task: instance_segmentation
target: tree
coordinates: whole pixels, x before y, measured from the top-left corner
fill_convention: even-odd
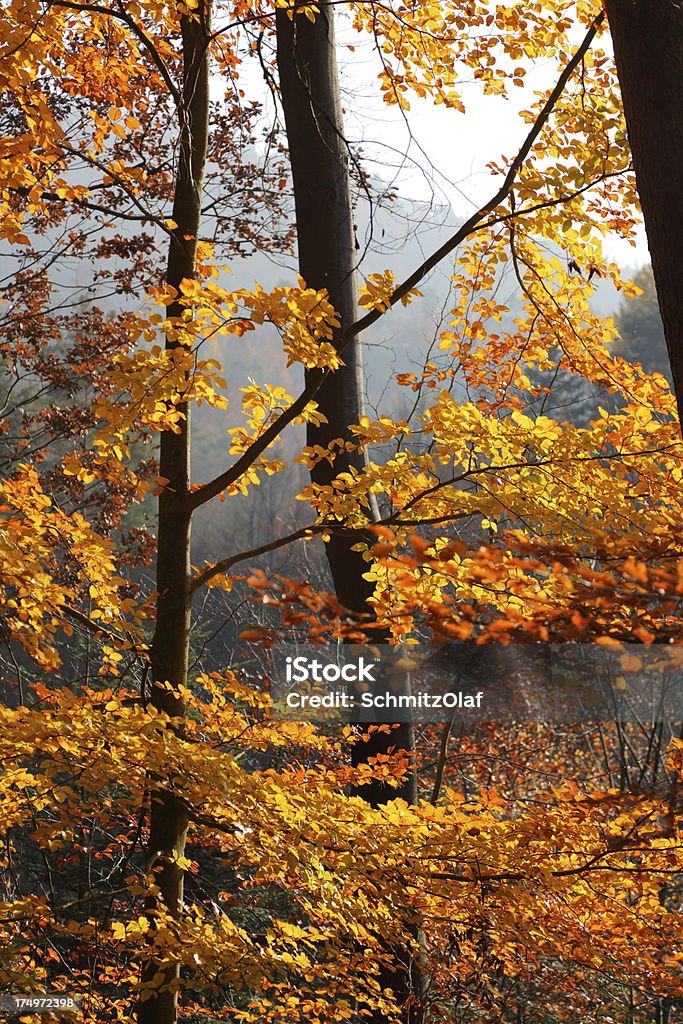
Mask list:
[[[677,172],[683,150],[682,128],[677,113],[677,99],[683,91],[683,67],[681,61],[681,40],[683,36],[683,15],[675,4],[658,4],[643,0],[625,5],[609,0],[606,4],[639,197],[643,213],[675,391],[681,413],[683,389],[680,298],[677,280],[681,257],[680,245],[683,210],[677,185]]]
[[[157,599],[155,629],[150,651],[150,667],[152,675],[151,705],[175,720],[185,718],[185,706],[178,689],[187,683],[191,623],[190,480],[190,405],[182,399],[174,405],[178,417],[175,429],[161,431],[159,467],[164,483],[159,499],[156,569]],[[182,55],[182,90],[178,98],[179,134],[166,284],[175,296],[166,307],[167,323],[176,328],[167,330],[165,351],[173,358],[179,354],[183,373],[179,397],[189,388],[192,368],[183,364],[187,342],[183,335],[183,307],[177,298],[197,280],[197,255],[209,126],[209,46],[211,27],[211,6],[200,3],[191,14],[181,15]],[[164,907],[174,918],[179,915],[183,897],[183,859],[189,818],[182,798],[164,788],[151,792],[148,847],[149,863]],[[161,966],[160,992],[140,1005],[138,1019],[143,1024],[176,1020],[177,1011],[177,988],[180,976],[180,964],[168,967],[150,958],[143,971],[143,984],[157,978]],[[153,915],[157,901],[153,896],[148,905]]]
[[[366,418],[361,340],[347,333],[357,321],[356,286],[357,243],[349,172],[350,148],[345,136],[337,64],[334,5],[322,3],[313,20],[297,16],[297,8],[277,11],[276,19],[278,71],[292,173],[295,202],[299,272],[308,286],[327,292],[340,320],[332,340],[337,348],[343,348],[343,364],[317,389],[316,398],[324,422],[307,425],[308,449],[334,453],[331,458],[314,461],[309,469],[313,486],[327,489],[343,474],[361,474],[368,469],[368,451],[355,443],[352,428]],[[342,524],[332,530],[324,545],[338,602],[365,619],[368,626],[373,616],[373,582],[367,578],[368,562],[359,548],[371,546],[374,537],[366,531],[347,531]],[[408,754],[412,767],[397,790],[378,781],[360,787],[358,793],[374,807],[396,797],[416,802],[415,735],[411,722],[396,722],[390,732],[373,731],[352,745],[353,764],[387,756],[396,748]],[[412,999],[410,1019],[420,1020],[418,959],[407,947],[380,976],[381,987],[393,990],[403,1004]],[[370,522],[380,519],[375,495],[369,490],[366,500]],[[386,634],[372,633],[373,641],[387,640]],[[372,1019],[382,1024],[386,1015],[380,1011]],[[304,378],[309,387],[315,378],[309,370]]]
[[[349,170],[349,147],[345,138],[338,79],[333,5],[324,4],[312,22],[290,10],[279,10],[276,19],[278,66],[293,180],[300,275],[310,287],[327,292],[340,320],[332,340],[343,352],[343,363],[316,391],[316,401],[325,421],[307,425],[308,449],[334,453],[332,458],[312,461],[310,472],[313,486],[326,489],[343,474],[361,474],[368,468],[368,451],[356,443],[351,429],[366,416],[361,341],[347,332],[357,320],[356,287],[356,250]],[[332,531],[324,544],[337,598],[344,607],[368,619],[372,617],[373,584],[366,579],[368,564],[359,548],[359,542],[374,539],[365,531],[347,531],[342,523]],[[377,734],[354,750],[359,759],[386,753],[389,746],[413,752],[415,742],[409,724],[397,725],[389,739]],[[365,787],[365,797],[377,805],[389,794],[380,788]],[[380,519],[375,496],[369,491],[366,500],[370,522]],[[414,774],[398,795],[412,802],[416,793]],[[316,379],[310,370],[305,377],[309,387]]]
[[[422,921],[431,1017],[477,1019],[535,971],[588,969],[624,985],[627,937],[614,931],[615,916],[625,915],[638,934],[634,985],[673,999],[678,993],[677,956],[662,945],[678,926],[678,903],[651,899],[679,863],[676,804],[649,793],[624,800],[566,789],[545,806],[507,815],[492,787],[441,792],[419,805],[386,800],[386,786],[403,793],[410,765],[402,751],[351,760],[354,735],[266,721],[263,679],[250,686],[231,666],[213,676],[189,671],[193,597],[214,585],[231,594],[246,582],[270,618],[243,629],[242,641],[273,646],[288,629],[319,639],[356,639],[368,620],[394,642],[430,635],[447,640],[678,639],[679,460],[672,399],[663,383],[609,352],[616,331],[589,310],[594,272],[620,280],[601,255],[600,235],[615,227],[627,235],[635,221],[634,194],[617,186],[628,164],[611,63],[595,46],[603,21],[583,4],[463,10],[461,3],[349,7],[357,31],[378,41],[382,93],[406,111],[414,93],[457,111],[459,75],[474,73],[488,93],[507,93],[523,82],[527,57],[556,64],[556,79],[528,113],[519,151],[496,167],[490,198],[401,284],[390,271],[369,277],[359,288],[360,319],[316,265],[318,250],[299,217],[307,278],[271,289],[228,286],[219,255],[259,245],[265,231],[252,208],[277,207],[266,160],[261,198],[250,197],[228,238],[226,214],[216,219],[217,164],[226,172],[235,117],[208,102],[210,60],[248,122],[253,106],[240,107],[239,64],[253,55],[275,77],[278,24],[283,90],[293,70],[286,39],[325,40],[328,10],[214,5],[112,7],[62,1],[37,13],[23,2],[7,6],[1,60],[8,156],[0,165],[2,235],[17,251],[21,270],[8,289],[1,354],[14,374],[57,387],[65,373],[93,390],[88,408],[45,421],[70,442],[56,474],[19,441],[1,486],[0,576],[4,592],[3,636],[21,699],[1,713],[5,819],[2,981],[9,990],[47,983],[88,993],[87,1013],[99,1020],[131,1018],[169,1024],[182,1014],[274,1021],[400,1020],[406,1013],[396,960],[417,953],[413,922]],[[415,293],[428,271],[454,257],[451,320],[421,374],[400,373],[396,384],[417,400],[407,420],[363,413],[360,387],[344,387],[345,408],[327,426],[337,373],[356,381],[355,339]],[[305,526],[193,567],[189,549],[191,516],[211,500],[249,494],[263,476],[288,472],[272,445],[293,425],[312,427],[298,460],[314,474],[299,496],[311,510]],[[544,393],[527,372],[552,368],[618,395],[621,409],[585,428],[529,410]],[[242,348],[276,330],[283,360],[305,372],[304,389],[295,397],[276,379],[225,381],[206,348],[215,338]],[[258,574],[258,559],[300,541],[341,538],[337,597],[304,582]],[[223,412],[228,389],[244,413],[210,481],[190,481],[190,406],[203,402]],[[127,508],[154,489],[158,492],[157,584],[132,587],[129,555],[118,543]],[[114,289],[116,312],[63,310],[69,259],[93,259],[93,287]],[[92,645],[83,679],[68,684],[60,667],[77,631]],[[134,443],[159,438],[160,470],[153,483],[140,477],[130,456]],[[509,261],[522,307],[514,317],[496,294],[497,267]],[[115,520],[96,522],[88,496],[114,490],[120,503]],[[351,262],[348,200],[342,198],[339,251]],[[334,130],[328,141],[332,177],[344,170],[342,141]],[[367,587],[361,603],[346,595],[362,560]],[[297,117],[290,130],[296,179],[303,171]],[[76,340],[62,361],[55,346],[67,324]],[[154,263],[155,241],[170,253],[165,271]],[[456,536],[461,523],[470,524],[475,544]],[[287,227],[269,240],[275,250],[290,236]]]

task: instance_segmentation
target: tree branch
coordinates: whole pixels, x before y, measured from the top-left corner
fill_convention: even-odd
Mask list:
[[[207,583],[216,576],[225,573],[237,563],[281,548],[297,540],[331,530],[324,524],[312,524],[285,536],[251,549],[227,557],[212,565],[208,566],[194,577],[191,583],[191,589],[193,593],[201,586]]]
[[[51,0],[51,6],[98,14],[123,22],[130,29],[150,55],[176,105],[180,108],[182,100],[180,91],[173,81],[165,64],[154,44],[141,27],[127,12],[123,4],[119,2],[119,11],[96,4],[90,3],[77,3],[70,0]]]
[[[593,21],[581,44],[560,75],[557,82],[512,163],[501,186],[490,200],[470,217],[456,232],[396,288],[389,298],[387,308],[372,310],[349,326],[342,332],[337,350],[341,354],[354,338],[374,324],[423,280],[425,276],[479,227],[482,220],[506,199],[524,162],[543,129],[572,75],[583,59],[605,18],[602,10]],[[191,493],[188,498],[190,510],[194,510],[224,490],[238,479],[270,444],[276,440],[285,428],[301,415],[310,401],[314,398],[328,375],[334,371],[328,370],[311,371],[308,385],[294,402],[277,417],[264,432],[238,460],[221,474]]]

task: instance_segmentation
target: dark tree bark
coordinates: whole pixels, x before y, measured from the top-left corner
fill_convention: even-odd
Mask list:
[[[277,12],[278,66],[294,187],[300,274],[310,288],[327,289],[344,328],[356,320],[355,241],[348,169],[348,154],[344,138],[336,61],[333,8],[323,5],[313,24],[303,15],[291,19],[286,11]],[[326,380],[315,398],[328,420],[327,424],[307,426],[307,444],[326,446],[334,439],[354,440],[347,427],[357,422],[364,408],[364,384],[361,343],[355,339],[344,348],[344,366]],[[367,613],[367,600],[373,589],[361,576],[368,569],[360,554],[349,550],[358,539],[341,534],[332,538],[326,548],[337,597],[348,609]],[[313,482],[326,486],[340,473],[352,467],[361,470],[366,462],[362,452],[340,452],[333,466],[324,460],[310,471]],[[306,373],[307,385],[312,374]]]
[[[680,281],[683,273],[683,161],[683,7],[673,0],[606,0],[605,4],[612,36],[616,63],[637,183],[672,372],[680,418],[683,422],[683,288]]]
[[[277,12],[278,64],[294,188],[300,273],[309,287],[327,290],[341,320],[336,339],[340,345],[344,330],[356,321],[356,254],[347,147],[344,136],[335,49],[334,6],[323,3],[313,23],[303,16],[290,17],[283,9]],[[344,366],[329,376],[315,397],[328,422],[307,428],[307,444],[325,446],[337,438],[354,440],[348,429],[364,415],[364,383],[360,340],[344,340]],[[358,533],[341,529],[324,545],[339,602],[352,611],[371,616],[372,584],[362,578],[369,565],[352,548],[359,540]],[[364,452],[341,452],[332,465],[323,460],[310,471],[313,482],[327,486],[341,471],[364,468],[366,457]],[[363,787],[362,794],[375,806],[397,796],[414,800],[414,779],[409,780],[403,793],[381,787]],[[389,745],[402,749],[413,750],[414,740],[409,722],[393,730]],[[363,760],[373,753],[386,752],[387,739],[382,735],[360,751]]]
[[[300,14],[290,18],[286,11],[277,11],[277,56],[294,188],[300,274],[310,288],[326,289],[341,321],[335,342],[341,346],[343,331],[356,321],[356,247],[349,173],[349,155],[344,135],[337,71],[333,4],[322,3],[313,23]],[[326,446],[335,438],[354,440],[348,428],[364,414],[364,381],[360,340],[344,340],[343,367],[329,376],[315,397],[328,422],[320,426],[308,425],[307,444]],[[341,529],[324,545],[338,600],[351,611],[372,617],[372,586],[363,576],[369,566],[352,547],[361,539],[358,534]],[[414,752],[414,729],[410,721],[397,724],[389,734],[373,733],[367,741],[357,743],[352,750],[355,764],[393,748]],[[332,467],[325,460],[311,469],[312,482],[326,486],[340,473],[352,468],[363,469],[367,457],[361,452],[339,453]],[[357,793],[375,807],[397,797],[415,802],[415,776],[412,772],[401,789],[390,789],[379,783],[357,789]],[[410,971],[398,963],[406,954],[397,951],[397,966],[382,973],[381,985],[392,988],[404,1002],[418,987],[410,982]],[[384,1024],[379,1015],[368,1024]]]
[[[192,592],[190,552],[191,510],[188,500],[190,488],[190,427],[189,404],[181,402],[176,408],[183,414],[179,432],[164,431],[160,443],[160,475],[168,481],[159,498],[158,524],[156,625],[151,650],[152,687],[151,702],[155,708],[181,720],[185,714],[184,702],[159,684],[187,684]],[[166,282],[177,289],[182,280],[196,277],[196,252],[201,212],[201,196],[208,141],[210,0],[203,0],[193,18],[182,16],[183,83],[178,112],[180,132],[172,218],[175,223],[169,248]],[[183,804],[172,794],[161,789],[152,792],[148,857],[165,907],[176,918],[182,913],[183,873],[174,859],[184,853],[188,820]],[[173,1024],[177,1019],[177,991],[180,975],[177,965],[166,966],[150,958],[143,971],[142,981],[148,981],[161,970],[163,987],[171,986],[138,1005],[139,1024]],[[167,317],[179,317],[184,309],[176,301],[166,308]],[[181,343],[167,338],[167,351]],[[148,909],[153,912],[156,906],[153,901]]]

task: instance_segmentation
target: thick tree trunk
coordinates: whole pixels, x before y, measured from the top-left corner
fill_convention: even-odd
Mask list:
[[[683,111],[683,7],[672,0],[605,0],[631,149],[671,366],[680,419],[683,423],[683,289],[680,284],[683,271]]]
[[[160,475],[168,481],[159,499],[156,627],[151,649],[152,686],[151,701],[155,708],[180,719],[186,713],[183,701],[160,684],[187,684],[191,610],[191,574],[190,551],[191,510],[187,499],[190,491],[190,427],[189,406],[184,402],[177,407],[184,416],[178,433],[163,431],[160,446]],[[207,151],[209,107],[209,60],[210,0],[203,0],[193,18],[182,17],[183,83],[179,112],[180,134],[172,219],[175,223],[168,254],[166,282],[177,289],[183,279],[193,279],[196,274],[196,252],[201,212],[201,191]],[[181,801],[161,790],[152,793],[148,855],[164,906],[176,918],[182,913],[183,873],[174,859],[184,853],[188,820]],[[137,1017],[140,1024],[173,1024],[177,1019],[177,991],[180,970],[176,965],[164,966],[151,958],[143,972],[143,981],[148,981],[161,971],[161,985],[168,989],[139,1004]],[[167,317],[180,317],[183,307],[173,302],[167,309]],[[167,338],[167,350],[181,343]]]
[[[283,9],[277,12],[278,64],[294,187],[300,273],[309,287],[326,288],[341,320],[338,336],[356,319],[355,242],[346,142],[344,138],[336,59],[333,4],[322,4],[314,22],[301,15],[291,18]],[[335,438],[353,439],[348,426],[357,423],[364,412],[364,384],[360,341],[355,339],[344,347],[344,366],[329,377],[315,397],[328,422],[320,426],[308,426],[307,444],[326,446]],[[351,550],[359,535],[341,530],[325,546],[337,597],[345,607],[360,614],[373,614],[368,601],[373,591],[372,584],[362,578],[368,566],[359,553]],[[338,474],[351,468],[362,469],[366,458],[363,452],[338,453],[333,466],[324,460],[310,471],[313,482],[327,486]],[[398,795],[411,799],[414,783],[411,779],[404,792],[364,786],[363,794],[375,805]],[[391,733],[391,746],[412,750],[413,736],[408,723]],[[386,738],[378,737],[378,748],[362,750],[363,757],[386,750]]]
[[[349,174],[349,158],[343,129],[335,46],[334,5],[322,2],[313,23],[301,15],[290,16],[284,9],[277,12],[277,56],[294,188],[300,274],[310,288],[326,288],[342,322],[337,336],[356,320],[356,246]],[[327,421],[323,426],[308,426],[307,444],[326,446],[335,438],[353,440],[348,428],[364,414],[364,383],[360,340],[354,339],[344,347],[344,366],[330,376],[317,393],[316,400]],[[358,534],[340,530],[325,546],[337,598],[349,610],[371,616],[372,585],[362,578],[369,565],[352,548],[359,540]],[[389,735],[380,732],[353,747],[354,762],[359,763],[390,748],[414,751],[414,729],[409,721],[396,726]],[[366,458],[363,452],[340,453],[332,466],[322,461],[311,472],[312,481],[325,486],[340,473],[352,467],[362,470]],[[377,784],[360,788],[357,792],[374,807],[396,797],[415,802],[415,777],[413,773],[399,791]],[[404,1001],[412,987],[405,966],[383,972],[381,986],[393,988]],[[380,1014],[368,1024],[383,1024]]]
[[[283,9],[277,12],[278,66],[294,187],[300,273],[309,287],[328,290],[332,302],[340,316],[342,329],[356,320],[355,241],[348,172],[348,155],[344,138],[336,60],[333,7],[323,4],[313,23],[303,16],[290,17]],[[344,365],[322,385],[315,398],[328,420],[327,424],[307,426],[307,444],[326,446],[336,438],[354,440],[347,427],[357,422],[363,410],[364,383],[360,342],[354,340],[344,349]],[[361,578],[367,567],[359,553],[349,550],[359,537],[333,536],[326,548],[337,597],[349,609],[365,613],[372,586]],[[366,461],[363,452],[342,452],[332,466],[324,460],[311,471],[313,482],[324,485],[350,467],[362,469]]]

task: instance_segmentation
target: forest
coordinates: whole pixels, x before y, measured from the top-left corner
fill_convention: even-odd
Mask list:
[[[672,0],[2,0],[0,55],[0,1021],[174,1024],[671,1024],[683,1018],[683,455],[683,6]]]

